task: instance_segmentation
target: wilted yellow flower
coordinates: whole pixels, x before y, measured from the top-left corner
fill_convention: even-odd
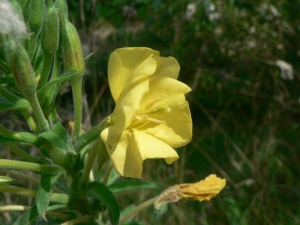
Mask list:
[[[226,184],[226,180],[224,179],[219,178],[214,174],[213,174],[196,183],[186,184],[179,184],[180,193],[183,198],[189,198],[201,201],[208,200],[215,196],[224,188]]]
[[[215,196],[224,188],[226,184],[226,180],[224,179],[219,178],[214,174],[212,174],[205,178],[205,179],[195,183],[180,184],[172,186],[165,190],[156,200],[154,205],[156,209],[160,209],[161,205],[173,202],[177,202],[179,200],[183,198],[193,199],[195,200],[204,201],[204,200],[208,201]]]
[[[135,178],[140,178],[142,171],[142,164],[145,159],[150,158],[164,158],[167,163],[171,163],[178,159],[178,155],[173,148],[181,147],[189,142],[192,136],[192,124],[188,102],[185,99],[185,94],[191,90],[188,86],[181,82],[177,81],[180,67],[176,59],[172,57],[160,57],[157,51],[147,48],[122,48],[114,51],[109,58],[108,71],[108,77],[110,89],[116,106],[111,116],[112,125],[102,131],[101,137],[104,142],[109,155],[117,172],[124,176]]]

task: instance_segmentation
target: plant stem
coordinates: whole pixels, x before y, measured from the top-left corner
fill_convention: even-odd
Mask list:
[[[0,211],[23,211],[28,210],[32,207],[21,205],[6,205],[4,206],[0,206]],[[53,216],[59,218],[63,220],[68,220],[70,217],[67,215],[52,211],[47,211],[46,214],[47,215]]]
[[[37,163],[44,163],[43,161],[39,159],[32,156],[23,150],[14,145],[7,145],[7,146],[11,151],[20,156],[26,160],[30,162]]]
[[[35,163],[27,162],[12,160],[4,159],[0,159],[0,168],[9,169],[14,169],[14,170],[18,169],[23,170],[27,170],[44,173],[55,174],[59,172],[64,171],[63,168],[57,165],[51,164],[44,164],[46,165]]]
[[[75,151],[78,152],[88,145],[89,144],[94,141],[98,138],[99,138],[100,133],[104,130],[107,126],[108,117],[107,117],[101,121],[101,123],[93,127],[88,131],[84,134],[80,136],[76,143],[73,143],[73,144],[75,147]]]
[[[73,96],[74,108],[74,129],[72,135],[75,140],[78,139],[79,136],[81,131],[82,121],[82,77],[81,75],[71,79],[71,83]]]
[[[28,196],[32,197],[36,197],[36,193],[37,191],[24,188],[8,185],[4,186],[0,186],[0,192],[7,192],[15,194]]]
[[[36,121],[39,128],[40,132],[44,132],[50,129],[49,124],[44,115],[38,100],[36,92],[32,92],[34,93],[28,94],[25,96],[26,98],[29,102],[32,108],[34,116],[35,116]]]
[[[86,215],[87,216],[80,217],[66,222],[61,224],[62,225],[72,225],[86,222],[91,223],[95,220],[94,219],[92,216]]]
[[[148,200],[139,205],[135,208],[122,218],[119,222],[120,225],[127,221],[129,219],[133,216],[135,215],[144,209],[152,205],[153,205],[157,198],[158,197],[154,197],[154,198]]]
[[[91,172],[94,161],[96,158],[98,151],[101,146],[100,142],[102,141],[99,137],[98,139],[93,145],[90,152],[89,153],[87,162],[84,168],[84,170],[79,182],[78,189],[80,189],[87,184],[89,177],[90,172]]]
[[[24,188],[8,185],[4,186],[0,186],[0,192],[6,192],[15,194],[28,196],[32,197],[36,197],[37,191]],[[57,193],[53,193],[51,196],[51,202],[62,203],[66,204],[68,203],[70,198],[68,195],[64,194]]]
[[[111,162],[112,161],[110,161],[107,168],[102,182],[103,182],[103,184],[107,185],[110,175],[110,174],[112,170],[113,166]]]
[[[0,135],[2,135],[14,140],[18,142],[20,142],[20,144],[26,144],[35,145],[33,144],[37,141],[37,137],[34,135],[30,133],[22,132],[13,132],[1,126],[0,127]],[[9,139],[8,143],[10,141]],[[2,144],[4,144],[3,142]]]

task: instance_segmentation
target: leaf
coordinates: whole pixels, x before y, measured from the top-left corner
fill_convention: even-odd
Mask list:
[[[69,72],[65,73],[54,79],[38,91],[38,95],[41,96],[41,95],[45,95],[47,91],[55,85],[62,82],[69,80],[73,77],[77,75],[79,73],[75,72]]]
[[[8,110],[12,110],[16,108],[16,105],[15,105],[7,100],[1,96],[0,97],[0,112]]]
[[[79,193],[85,194],[94,198],[100,201],[104,204],[105,204],[108,210],[111,223],[114,225],[117,225],[119,221],[120,213],[119,207],[117,202],[114,196],[110,190],[103,184],[99,182],[96,181],[88,184],[87,190],[82,191]]]
[[[39,135],[39,138],[43,138],[47,140],[52,144],[57,147],[62,149],[66,149],[69,153],[76,154],[76,153],[72,147],[69,140],[69,135],[68,133],[62,125],[61,123],[56,123],[51,130],[45,132]]]
[[[30,209],[28,210],[20,216],[14,224],[15,225],[29,225],[36,221],[39,217],[38,210],[37,211],[37,206],[35,205]]]
[[[115,194],[127,191],[131,191],[141,189],[156,189],[163,188],[163,185],[155,183],[149,182],[145,182],[140,180],[136,180],[129,179],[114,183],[108,186],[109,189]]]
[[[52,174],[42,174],[41,179],[41,181],[37,191],[36,204],[39,215],[43,217],[46,221],[45,214],[46,213],[50,200],[53,191],[53,187],[55,183],[58,179],[64,172],[60,172],[54,175]]]

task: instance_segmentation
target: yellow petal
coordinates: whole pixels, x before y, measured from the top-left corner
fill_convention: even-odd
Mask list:
[[[149,116],[153,119],[161,122],[162,123],[148,122],[143,124],[145,125],[138,128],[156,137],[168,144],[174,148],[180,147],[186,144],[191,140],[192,136],[192,122],[188,103],[185,99],[184,94],[191,90],[188,86],[176,80],[169,78],[158,78],[150,81],[150,85],[149,90],[145,95],[141,103],[141,110],[145,109],[149,111],[164,108],[164,107],[169,109],[169,113],[168,111],[157,113],[153,113]]]
[[[196,183],[188,184],[179,184],[181,196],[185,198],[190,198],[201,201],[205,200],[209,200],[213,197],[217,195],[225,186],[226,184],[226,180],[224,179],[219,178],[214,174],[213,174]]]
[[[102,139],[105,144],[107,150],[114,167],[119,174],[126,177],[137,178],[141,178],[142,168],[142,164],[143,160],[142,160],[140,155],[136,144],[132,136],[128,131],[124,131],[121,135],[118,134],[114,126],[111,126],[102,131],[101,136]]]
[[[160,104],[160,100],[166,99],[179,94],[185,94],[191,91],[191,88],[189,87],[185,84],[181,82],[171,78],[167,77],[163,77],[159,78],[160,77],[154,77],[156,78],[150,80],[149,88],[150,90],[144,97],[141,104],[141,109],[145,108],[153,102],[155,101],[155,104]]]
[[[142,76],[147,76],[153,74],[156,69],[156,60],[153,58],[159,55],[159,52],[153,50],[148,48],[121,48],[114,51],[110,56],[108,64],[108,77],[110,89],[113,97],[116,102],[124,89],[125,86],[128,85],[128,81],[132,76],[132,75],[136,69],[139,76],[144,77]],[[146,63],[142,63],[146,60]]]
[[[118,101],[117,101],[115,109],[113,113],[113,121],[119,134],[125,129],[129,126],[133,118],[140,109],[140,106],[143,96],[148,92],[149,88],[149,82],[150,81],[146,80],[145,81],[136,86],[129,92],[128,92],[126,96]]]
[[[179,158],[179,157],[176,151],[168,145],[160,140],[146,133],[134,129],[133,132],[134,139],[139,150],[141,158],[144,160],[148,158],[164,158],[168,164],[172,163]]]
[[[180,66],[177,60],[173,57],[161,57],[157,58],[157,64],[158,62],[157,68],[154,74],[152,75],[159,77],[169,77],[175,79],[177,79],[179,74],[180,68]]]

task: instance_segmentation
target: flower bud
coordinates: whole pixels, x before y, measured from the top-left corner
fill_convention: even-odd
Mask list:
[[[26,50],[25,50],[24,46],[19,43],[12,40],[11,40],[7,43],[6,48],[6,58],[14,76],[16,85],[19,91],[25,96],[26,96],[35,92],[36,88],[35,74],[31,65],[29,57]]]
[[[48,5],[44,16],[44,20],[41,33],[41,47],[45,53],[53,55],[56,51],[58,47],[59,39],[59,24],[58,15],[57,11],[52,2],[52,0],[50,0],[49,2],[48,0]]]
[[[84,72],[85,66],[80,40],[77,32],[75,28],[68,20],[66,16],[65,15],[62,25],[62,44],[63,56],[65,72],[78,72],[81,76]]]
[[[65,1],[66,0],[56,0],[54,5],[55,5],[56,8],[59,16],[59,20],[62,21],[63,21],[63,17],[66,15],[67,17],[68,13],[68,10],[67,5]]]
[[[0,176],[0,186],[4,186],[8,185],[14,181],[14,180],[9,177],[5,176]]]
[[[45,5],[45,4],[44,0],[31,0],[30,8],[29,19],[28,17],[29,26],[32,32],[37,33],[38,33],[42,25],[43,21],[43,16]]]

